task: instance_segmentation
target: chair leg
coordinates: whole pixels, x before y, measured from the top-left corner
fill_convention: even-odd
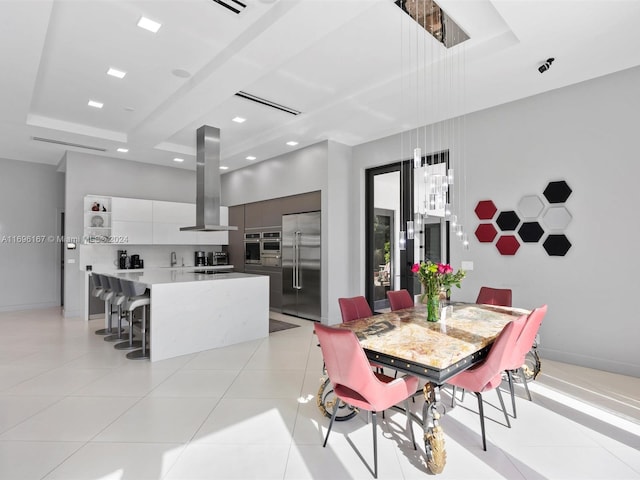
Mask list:
[[[456,392],[457,388],[454,384],[454,386],[452,386],[452,395],[451,404],[451,408],[455,407],[456,397]]]
[[[524,385],[529,401],[532,401],[532,398],[529,390],[527,381],[523,367],[520,367],[519,371],[524,384]]]
[[[375,411],[373,411],[372,414],[373,441],[374,464],[374,478],[377,478],[377,422],[377,415]]]
[[[512,428],[509,420],[507,411],[505,407],[502,395],[499,386],[496,390],[505,418],[508,428]]]
[[[411,413],[409,407],[409,402],[408,397],[405,401],[405,411],[407,418],[407,429],[409,430],[410,438],[412,442],[415,451],[416,449],[417,451],[417,446],[416,446],[412,423],[411,420]]]
[[[476,393],[476,394],[478,401],[479,412],[481,428],[482,441],[483,445],[483,450],[486,451],[486,447],[485,426],[484,417],[483,402],[481,393],[477,392]]]
[[[338,397],[334,406],[334,411],[333,411],[329,426],[323,445],[323,447],[326,447],[327,441],[337,414],[341,400]]]
[[[512,404],[513,418],[517,418],[516,405],[515,401],[514,384],[513,380],[512,371],[507,369],[506,373],[507,373],[510,392],[511,400]]]

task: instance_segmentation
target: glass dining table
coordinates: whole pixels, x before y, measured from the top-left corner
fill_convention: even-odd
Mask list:
[[[518,308],[458,303],[453,303],[444,307],[446,314],[437,322],[426,322],[426,307],[420,304],[410,308],[376,315],[344,323],[336,326],[355,332],[368,358],[376,364],[416,376],[426,380],[423,390],[425,401],[422,411],[422,418],[427,466],[433,474],[441,473],[446,463],[446,453],[442,428],[439,422],[440,415],[439,410],[440,398],[438,386],[443,385],[448,379],[485,358],[493,342],[507,323],[523,315],[527,315],[531,311]]]

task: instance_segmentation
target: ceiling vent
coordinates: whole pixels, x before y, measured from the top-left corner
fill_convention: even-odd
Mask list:
[[[235,0],[212,0],[216,3],[228,9],[237,14],[239,14],[246,8],[245,4],[239,1]]]
[[[235,95],[248,100],[270,107],[293,115],[298,115],[302,113],[302,112],[296,110],[271,101],[242,91],[238,91]]]
[[[33,136],[31,140],[37,141],[55,144],[71,147],[86,149],[96,151],[106,152],[107,149],[99,147],[90,146],[79,144],[41,137],[37,137]]]
[[[448,48],[452,47],[469,39],[469,37],[441,8],[434,0],[396,0],[395,4],[411,17],[438,41]]]

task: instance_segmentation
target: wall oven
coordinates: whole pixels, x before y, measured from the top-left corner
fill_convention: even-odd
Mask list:
[[[260,261],[262,266],[281,267],[281,231],[268,231],[261,233],[260,250]]]
[[[261,233],[245,233],[244,238],[245,265],[250,265],[252,264],[257,265],[261,265],[261,239],[260,241]]]

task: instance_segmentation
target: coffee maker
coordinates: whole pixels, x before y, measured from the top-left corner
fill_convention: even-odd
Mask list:
[[[194,263],[196,267],[203,266],[207,265],[206,264],[206,255],[204,251],[195,251],[195,256]]]
[[[128,267],[129,259],[127,255],[127,251],[125,250],[118,250],[118,268],[121,269],[127,269]]]

